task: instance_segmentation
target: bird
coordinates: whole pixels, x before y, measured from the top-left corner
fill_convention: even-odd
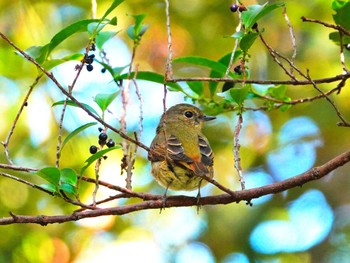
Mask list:
[[[190,191],[198,188],[198,196],[200,196],[200,188],[208,182],[203,178],[213,178],[214,174],[213,164],[214,162],[214,155],[207,138],[203,135],[202,130],[203,123],[217,118],[213,116],[207,116],[198,108],[189,104],[181,103],[169,108],[162,116],[156,130],[156,135],[152,141],[148,155],[148,159],[151,163],[151,172],[156,181],[167,190],[183,190]]]

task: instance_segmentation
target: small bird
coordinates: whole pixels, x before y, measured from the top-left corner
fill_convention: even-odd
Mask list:
[[[167,190],[169,189],[176,190],[193,190],[202,186],[206,183],[202,176],[212,178],[214,174],[213,165],[213,161],[214,155],[207,139],[202,133],[202,126],[204,122],[212,120],[217,117],[205,116],[201,110],[194,106],[187,104],[178,104],[168,109],[162,116],[156,130],[156,135],[151,144],[148,158],[152,164],[152,174],[156,181]]]

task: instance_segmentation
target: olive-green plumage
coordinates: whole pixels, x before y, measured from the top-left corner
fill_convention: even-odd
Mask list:
[[[202,176],[213,177],[213,153],[207,139],[202,133],[202,128],[203,122],[215,119],[215,117],[205,116],[197,107],[187,104],[178,104],[168,109],[161,119],[157,128],[155,137],[151,145],[148,158],[152,163],[152,174],[158,183],[167,189],[180,190],[191,190],[202,187],[206,182]]]

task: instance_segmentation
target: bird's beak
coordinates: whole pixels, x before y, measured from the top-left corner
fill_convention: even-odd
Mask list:
[[[216,119],[216,117],[214,116],[205,116],[205,115],[201,117],[201,120],[204,121],[208,121]]]

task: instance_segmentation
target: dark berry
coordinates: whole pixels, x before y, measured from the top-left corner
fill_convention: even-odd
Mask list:
[[[234,72],[238,74],[239,75],[243,74],[242,73],[242,70],[240,65],[238,65],[234,68]]]
[[[95,56],[94,54],[90,54],[92,55],[87,56],[92,59],[96,57]]]
[[[101,71],[103,73],[107,72],[106,71],[106,68],[102,68]]]
[[[104,140],[98,140],[98,144],[101,146],[105,145],[106,143],[106,141]]]
[[[93,70],[93,66],[90,64],[86,65],[86,67],[87,71],[91,72]]]
[[[234,83],[230,82],[225,82],[222,88],[222,92],[224,92],[234,87]]]
[[[104,161],[105,160],[109,157],[105,155],[106,156],[103,156]]]
[[[347,50],[350,50],[350,43],[348,44],[346,44],[345,47]]]
[[[98,149],[95,145],[91,145],[89,150],[91,154],[95,154],[96,153]]]
[[[235,4],[232,4],[230,7],[231,12],[236,12],[238,10],[239,6]]]
[[[109,139],[106,144],[107,147],[110,148],[115,146],[115,141],[114,143],[113,139]]]
[[[240,5],[238,8],[239,13],[240,12],[243,12],[247,10],[247,9],[244,5]]]
[[[93,63],[94,55],[90,55],[86,57],[85,56],[85,60],[84,58],[86,64],[92,64]]]
[[[258,28],[258,23],[254,23],[252,27],[252,29],[257,30]]]
[[[108,137],[106,133],[100,133],[99,138],[99,140],[104,141],[106,141]]]

